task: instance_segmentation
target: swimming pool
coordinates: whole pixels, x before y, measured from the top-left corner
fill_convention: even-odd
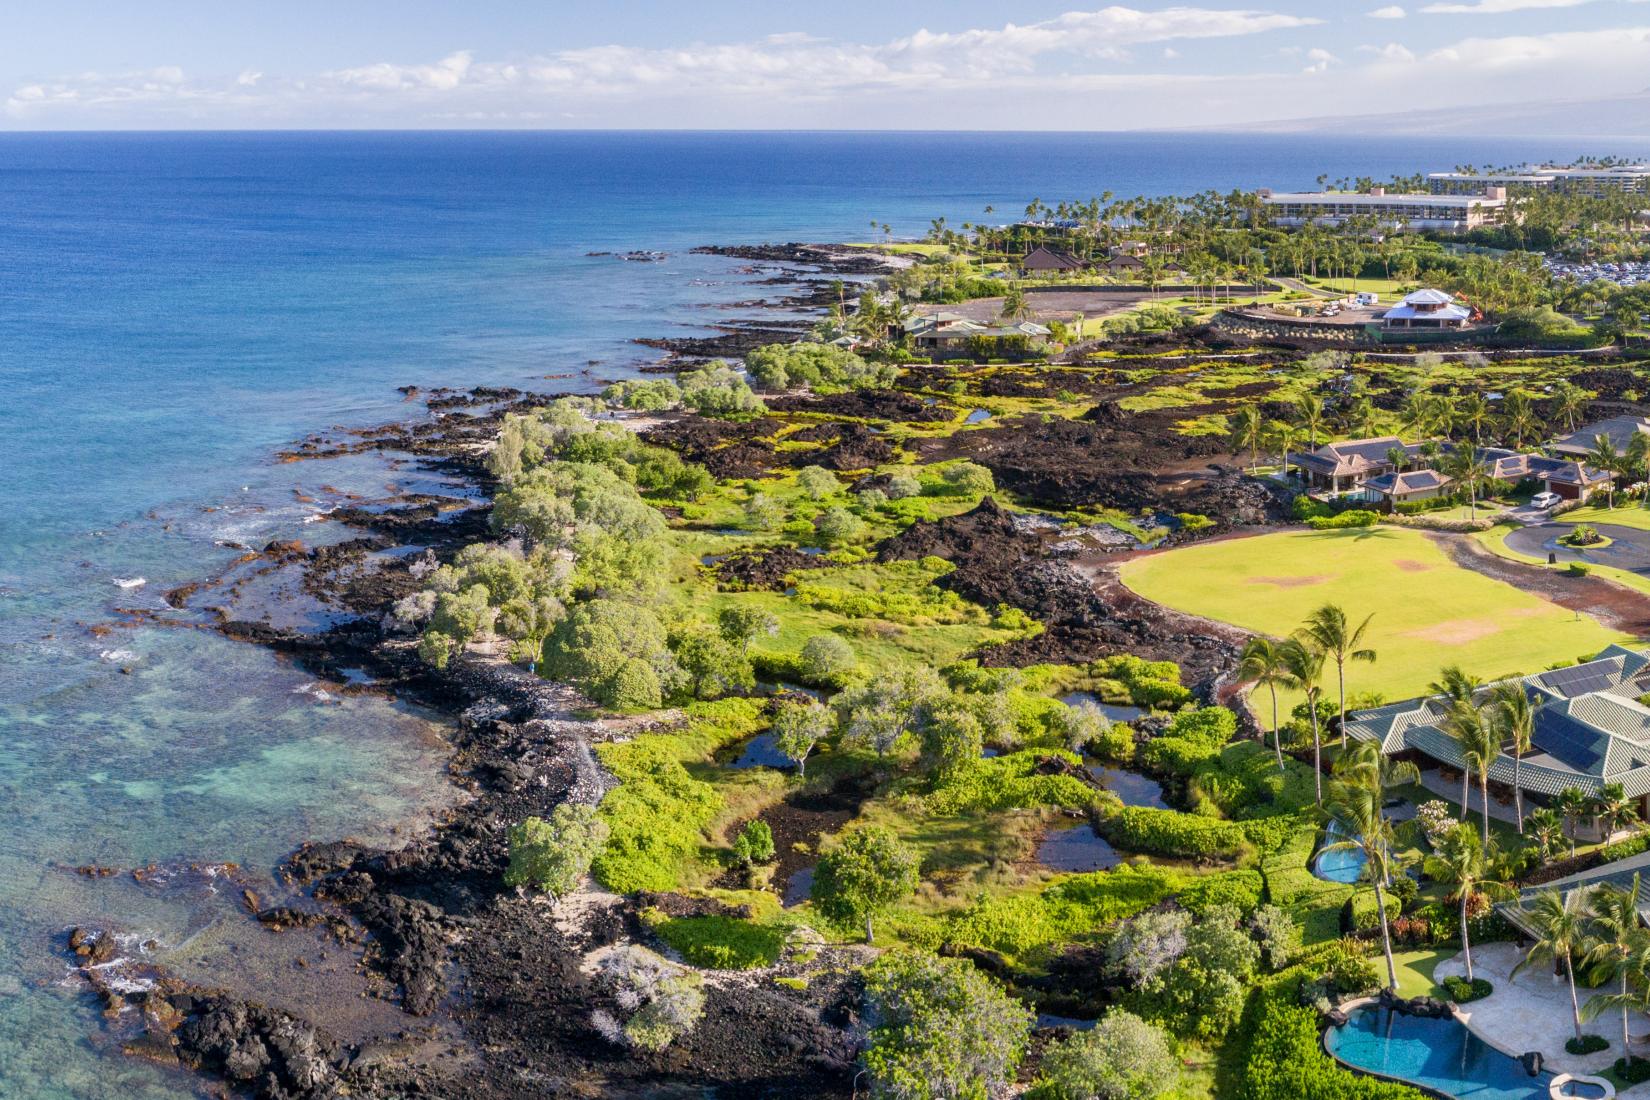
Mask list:
[[[1353,848],[1342,850],[1330,851],[1320,850],[1312,864],[1312,871],[1317,877],[1329,881],[1343,883],[1355,883],[1360,880],[1367,858],[1363,850]],[[1326,846],[1343,838],[1344,834],[1337,822],[1332,820],[1327,824],[1324,842]]]
[[[1380,1075],[1400,1079],[1463,1100],[1549,1100],[1552,1074],[1529,1075],[1518,1060],[1488,1045],[1453,1018],[1435,1019],[1410,1016],[1375,1005],[1355,1010],[1344,1027],[1328,1029],[1324,1037],[1325,1048],[1345,1065]]]

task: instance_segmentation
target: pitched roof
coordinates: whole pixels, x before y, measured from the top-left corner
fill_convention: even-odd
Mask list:
[[[1394,448],[1408,450],[1397,436],[1388,436],[1329,443],[1312,452],[1291,454],[1291,461],[1324,473],[1345,476],[1388,464],[1387,453]]]
[[[1431,469],[1422,469],[1402,472],[1393,472],[1371,479],[1364,484],[1366,488],[1384,495],[1399,496],[1412,493],[1441,489],[1451,483],[1452,479]]]
[[[1025,255],[1021,262],[1021,267],[1031,267],[1036,260],[1036,266],[1070,270],[1083,268],[1084,263],[1069,253],[1052,249],[1039,245]]]
[[[1452,304],[1454,300],[1453,296],[1441,290],[1429,288],[1423,288],[1410,293],[1403,298],[1401,304],[1414,306],[1419,305],[1439,306]]]
[[[1558,437],[1552,444],[1553,449],[1570,453],[1584,453],[1593,451],[1596,438],[1603,434],[1618,453],[1625,452],[1630,441],[1635,434],[1650,434],[1650,419],[1628,415],[1621,415],[1587,425],[1575,431]]]

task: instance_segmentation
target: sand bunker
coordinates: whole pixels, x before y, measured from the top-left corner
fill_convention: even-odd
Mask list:
[[[1254,576],[1247,579],[1248,583],[1269,585],[1281,588],[1295,588],[1306,587],[1321,584],[1330,580],[1331,576],[1326,574],[1301,576]]]
[[[1411,559],[1394,559],[1393,563],[1399,570],[1409,573],[1417,573],[1429,571],[1437,566]]]

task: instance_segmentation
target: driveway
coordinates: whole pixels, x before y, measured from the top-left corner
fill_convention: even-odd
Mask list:
[[[1613,541],[1609,545],[1599,548],[1574,548],[1561,544],[1557,539],[1575,529],[1573,525],[1546,523],[1515,529],[1506,536],[1505,543],[1510,550],[1545,560],[1550,553],[1560,562],[1576,561],[1617,568],[1650,577],[1650,531],[1611,524],[1594,524],[1595,529]]]

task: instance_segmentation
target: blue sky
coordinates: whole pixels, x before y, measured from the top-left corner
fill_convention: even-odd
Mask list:
[[[1116,129],[1180,127],[1641,92],[1650,87],[1650,3],[1645,0],[1279,0],[1273,3],[1154,2],[1093,6],[1063,2],[755,2],[435,2],[431,0],[286,0],[279,4],[57,0],[8,10],[8,32],[0,44],[0,124],[13,129],[343,127]]]

